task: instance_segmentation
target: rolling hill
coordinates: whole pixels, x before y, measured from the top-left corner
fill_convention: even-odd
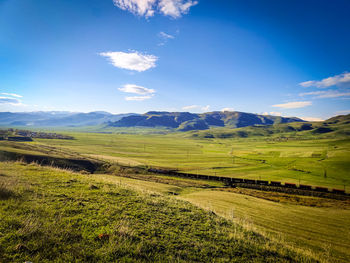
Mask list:
[[[283,123],[276,123],[273,125],[257,125],[233,129],[225,127],[218,127],[207,130],[199,131],[191,131],[187,134],[192,137],[205,138],[243,138],[255,136],[278,137],[289,137],[293,136],[312,137],[346,137],[350,136],[350,114],[348,115],[342,115],[333,117],[323,122],[305,122]]]

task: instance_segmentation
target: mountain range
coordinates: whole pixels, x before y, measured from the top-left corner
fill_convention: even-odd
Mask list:
[[[294,117],[286,117],[263,115],[233,111],[227,111],[221,112],[217,111],[198,114],[186,112],[177,112],[151,111],[144,114],[126,113],[128,114],[112,114],[107,112],[101,111],[86,113],[78,113],[59,111],[54,111],[42,112],[0,112],[0,126],[28,126],[51,127],[77,127],[103,125],[106,127],[150,127],[154,128],[159,127],[177,130],[179,131],[204,130],[214,127],[220,127],[237,128],[258,125],[269,125],[282,123],[299,122],[303,122],[302,119]]]
[[[109,123],[109,126],[120,127],[162,127],[176,129],[180,131],[199,130],[205,130],[214,127],[222,127],[237,128],[256,125],[270,125],[279,123],[302,122],[304,121],[302,119],[294,117],[282,117],[278,116],[262,115],[233,111],[234,112],[228,111],[221,112],[217,111],[198,114],[186,112],[161,112],[151,111],[144,114],[127,116],[122,118],[118,121]]]
[[[117,121],[124,117],[129,116],[134,114],[113,114],[106,112],[102,111],[98,111],[86,113],[80,113],[61,111],[40,111],[36,112],[0,112],[0,126],[28,126],[51,127],[73,127],[92,126],[104,124]]]

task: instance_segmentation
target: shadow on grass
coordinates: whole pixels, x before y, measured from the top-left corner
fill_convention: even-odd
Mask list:
[[[16,196],[15,192],[10,189],[5,185],[4,184],[0,184],[0,200],[5,200],[7,199],[16,197]]]

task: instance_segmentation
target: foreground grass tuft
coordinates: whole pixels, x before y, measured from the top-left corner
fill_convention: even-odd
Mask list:
[[[0,262],[19,262],[23,261],[42,262],[98,262],[136,261],[145,262],[285,262],[311,262],[315,260],[282,247],[255,232],[221,218],[186,202],[159,195],[142,193],[123,187],[94,181],[87,175],[77,174],[39,166],[8,163],[0,163],[0,170],[7,176],[1,178],[2,184],[14,186],[12,192],[19,197],[0,199]]]

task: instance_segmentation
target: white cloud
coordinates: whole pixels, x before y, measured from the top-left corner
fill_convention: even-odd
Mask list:
[[[175,18],[181,17],[182,14],[187,14],[190,8],[198,3],[197,1],[193,1],[173,0],[160,0],[158,4],[158,8],[159,8],[161,13],[172,17]]]
[[[221,110],[222,112],[229,111],[234,111],[234,108],[226,107]]]
[[[141,101],[145,100],[150,99],[154,96],[152,95],[148,95],[144,96],[133,96],[125,97],[125,100],[130,101]]]
[[[17,94],[11,93],[0,93],[3,95],[9,96],[13,97],[22,98],[23,96]]]
[[[8,104],[14,106],[23,106],[23,105],[19,99],[15,98],[7,97],[2,97],[1,95],[0,100],[0,104]]]
[[[300,118],[306,121],[324,121],[324,119],[323,118],[313,117],[302,117]]]
[[[100,53],[100,55],[108,58],[112,65],[119,68],[131,70],[140,72],[145,71],[156,66],[156,62],[159,58],[153,55],[148,55],[142,54],[136,51],[134,52],[127,53],[125,52],[104,52]]]
[[[175,18],[179,18],[184,14],[188,13],[190,8],[198,3],[197,1],[187,0],[113,0],[115,6],[119,7],[123,10],[126,10],[136,15],[150,17],[154,15],[156,11],[166,16],[169,16]]]
[[[121,92],[136,94],[141,95],[143,96],[129,96],[125,97],[125,100],[130,101],[141,101],[145,100],[150,99],[154,96],[155,90],[153,89],[149,89],[142,86],[140,86],[133,84],[125,84],[122,88],[118,88],[118,90],[123,91]]]
[[[341,92],[339,91],[331,90],[327,90],[325,91],[317,91],[302,93],[298,94],[301,96],[314,96],[314,98],[333,98],[342,97],[346,97],[350,96],[350,91]]]
[[[312,105],[312,102],[310,101],[299,101],[295,102],[288,102],[288,103],[272,105],[272,107],[276,107],[281,108],[288,109],[301,108]]]
[[[319,81],[315,81],[313,80],[300,83],[298,84],[301,86],[306,87],[310,87],[325,88],[333,86],[348,87],[350,87],[350,73],[344,73],[342,74],[326,78]]]
[[[209,111],[210,107],[210,105],[203,106],[197,105],[188,105],[190,106],[185,106],[181,108],[184,110],[197,110],[205,112],[205,111]]]
[[[142,95],[152,94],[156,92],[155,91],[154,89],[149,89],[142,86],[140,86],[133,84],[125,84],[122,88],[118,88],[118,90],[123,91],[121,92],[132,93]]]
[[[136,15],[142,16],[149,17],[154,15],[154,5],[156,1],[157,0],[113,0],[115,6],[116,6],[123,10],[126,10]]]

